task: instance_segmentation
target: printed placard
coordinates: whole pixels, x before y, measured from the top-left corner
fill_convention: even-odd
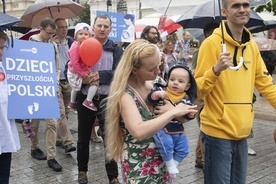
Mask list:
[[[96,16],[98,16],[102,14],[105,14],[109,16],[111,20],[112,28],[108,38],[116,42],[129,42],[129,43],[135,40],[135,17],[133,14],[129,14],[110,12],[100,11],[96,11]]]
[[[57,91],[57,78],[55,62],[55,53],[53,44],[13,39],[13,48],[10,46],[4,53],[2,62],[5,69],[8,85],[8,119],[38,119],[59,118],[60,114]]]

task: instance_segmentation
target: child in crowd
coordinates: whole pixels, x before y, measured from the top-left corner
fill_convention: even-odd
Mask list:
[[[168,77],[167,86],[159,83],[155,83],[154,88],[148,96],[147,98],[148,102],[156,105],[155,108],[158,108],[158,105],[162,105],[163,100],[167,99],[174,105],[179,103],[183,103],[188,105],[192,105],[196,98],[196,83],[191,71],[190,72],[189,68],[183,65],[176,65],[172,66],[168,73]],[[181,122],[175,119],[173,119],[162,129],[154,136],[154,140],[165,163],[168,171],[174,179],[179,172],[177,168],[178,164],[188,155],[189,149],[187,138],[184,132],[184,128]],[[183,117],[187,120],[191,120],[195,118],[195,113],[188,113]]]
[[[71,100],[68,106],[68,108],[70,108],[74,110],[76,110],[76,98],[77,94],[81,87],[82,81],[82,79],[90,73],[91,69],[91,67],[85,64],[82,60],[80,56],[80,52],[79,51],[81,43],[86,39],[91,37],[92,33],[92,27],[85,23],[78,23],[75,27],[75,41],[73,42],[71,47],[68,52],[69,52],[70,61],[68,64],[68,71],[67,75],[69,83],[72,88],[71,95]],[[94,104],[92,100],[94,96],[96,93],[98,87],[95,85],[91,85],[89,88],[88,94],[86,99],[83,103],[84,106],[91,110],[96,111],[97,111],[97,107]]]

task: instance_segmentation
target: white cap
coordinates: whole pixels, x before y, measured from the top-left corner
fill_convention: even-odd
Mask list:
[[[83,30],[88,30],[90,34],[92,34],[92,30],[91,26],[86,23],[78,23],[75,27],[74,37],[75,35],[76,37],[77,32],[80,30],[85,29]]]

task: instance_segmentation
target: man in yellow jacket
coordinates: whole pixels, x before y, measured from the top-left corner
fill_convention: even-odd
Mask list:
[[[246,179],[248,150],[246,139],[251,132],[254,116],[254,111],[252,101],[254,86],[267,99],[274,108],[276,108],[276,87],[273,83],[271,77],[268,73],[257,46],[252,39],[252,35],[244,26],[248,21],[250,17],[250,0],[222,0],[222,13],[227,18],[202,44],[199,53],[197,66],[195,72],[195,77],[198,88],[198,97],[204,99],[205,105],[200,115],[201,123],[201,137],[205,146],[205,184],[228,184],[237,183],[242,184],[246,183]],[[222,37],[221,26],[223,26],[224,36],[227,51],[222,52]],[[228,68],[239,63],[242,58],[244,62],[238,70],[229,70]]]

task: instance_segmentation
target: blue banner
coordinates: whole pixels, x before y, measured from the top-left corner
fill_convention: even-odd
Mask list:
[[[55,60],[55,53],[53,44],[38,42],[20,40],[14,39],[14,48],[9,47],[5,52],[3,56],[3,64],[7,74],[8,90],[8,119],[37,119],[60,118],[60,112],[57,93],[57,82]]]
[[[104,14],[108,15],[111,19],[112,23],[112,29],[109,35],[109,39],[110,39],[117,42],[130,42],[134,41],[135,37],[135,16],[132,14],[127,14],[110,12],[100,11],[96,11],[96,16],[103,14]]]

